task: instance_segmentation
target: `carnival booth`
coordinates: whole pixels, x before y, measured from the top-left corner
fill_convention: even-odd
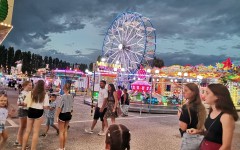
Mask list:
[[[71,84],[71,88],[70,90],[71,94],[75,95],[78,90],[79,92],[80,88],[80,78],[86,77],[84,73],[81,71],[76,69],[74,70],[61,70],[57,69],[52,71],[55,77],[53,85],[56,91],[60,91],[61,96],[63,93],[63,87],[65,83],[69,83]]]
[[[153,94],[159,99],[161,99],[163,106],[178,105],[183,105],[184,101],[182,93],[183,93],[183,88],[184,84],[191,82],[198,84],[200,89],[200,93],[204,94],[204,89],[208,84],[215,83],[222,83],[228,87],[232,97],[233,102],[237,109],[240,109],[240,96],[239,92],[240,88],[239,89],[240,77],[240,66],[234,66],[229,58],[221,63],[217,63],[216,66],[209,66],[199,65],[195,66],[185,65],[187,66],[174,65],[169,67],[159,68],[153,68]]]
[[[108,86],[107,85],[111,83],[114,84],[115,84],[116,81],[115,80],[117,76],[117,74],[116,73],[112,73],[107,71],[98,71],[100,72],[95,72],[95,75],[93,74],[92,73],[91,80],[92,78],[91,83],[91,89],[93,92],[93,96],[94,100],[97,100],[98,99],[98,95],[100,86],[100,82],[101,80],[105,80],[107,84],[106,87],[107,88]],[[94,83],[92,82],[95,81]]]
[[[159,103],[157,99],[157,98],[152,97],[152,83],[147,81],[146,80],[146,72],[143,68],[142,65],[139,70],[137,72],[137,79],[139,80],[134,81],[131,85],[131,89],[130,93],[131,99],[130,103],[134,103],[143,101],[146,104],[157,104]]]

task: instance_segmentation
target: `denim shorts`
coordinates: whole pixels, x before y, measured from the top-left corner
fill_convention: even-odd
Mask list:
[[[19,118],[23,118],[28,116],[28,110],[26,109],[19,108],[18,111],[18,116]]]
[[[49,125],[52,126],[54,125],[54,118],[51,118],[47,117],[46,121],[46,125],[49,126]]]
[[[5,125],[4,124],[0,124],[0,133],[2,133],[5,128]]]

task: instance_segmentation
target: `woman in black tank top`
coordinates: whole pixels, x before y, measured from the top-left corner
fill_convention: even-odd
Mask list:
[[[197,134],[204,133],[205,137],[200,147],[200,150],[230,150],[235,126],[235,121],[237,121],[239,117],[236,110],[231,98],[230,93],[226,87],[224,85],[220,84],[211,84],[206,88],[205,95],[205,103],[209,104],[211,106],[208,117],[207,118],[205,124],[206,131],[205,132],[195,129],[191,129],[187,130],[188,133],[193,134]]]

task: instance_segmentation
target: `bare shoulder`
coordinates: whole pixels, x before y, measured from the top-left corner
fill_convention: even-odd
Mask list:
[[[225,113],[221,116],[220,121],[223,123],[234,123],[235,122],[233,116],[227,113]]]

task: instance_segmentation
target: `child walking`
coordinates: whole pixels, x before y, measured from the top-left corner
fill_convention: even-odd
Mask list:
[[[5,124],[8,116],[11,116],[11,114],[9,114],[8,107],[8,101],[7,96],[5,92],[6,91],[0,91],[0,148],[3,148],[5,144],[7,139],[8,139],[8,134],[5,128]]]
[[[49,110],[45,110],[46,116],[46,127],[45,132],[40,136],[45,137],[47,136],[47,132],[48,132],[50,126],[52,126],[56,131],[58,136],[59,132],[58,126],[57,128],[54,124],[54,119],[56,108],[56,97],[58,97],[54,94],[53,93],[50,97],[50,101],[49,106],[50,106]]]

